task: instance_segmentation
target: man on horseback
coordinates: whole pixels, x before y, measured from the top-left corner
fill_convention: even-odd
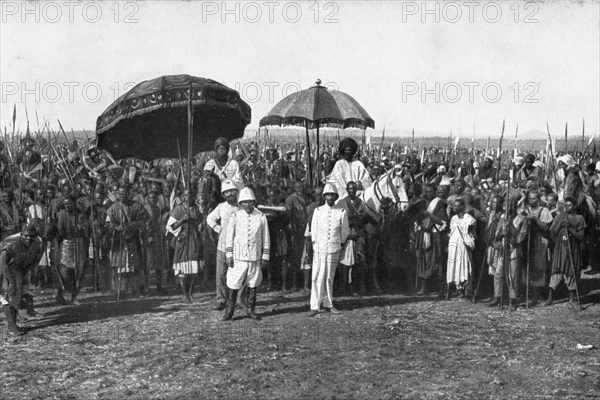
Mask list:
[[[215,140],[214,148],[216,157],[208,161],[203,170],[211,171],[217,175],[222,182],[227,179],[232,180],[239,187],[243,186],[243,180],[241,174],[239,165],[237,161],[229,158],[229,151],[230,147],[229,142],[225,137],[220,137]]]
[[[346,189],[346,185],[350,182],[356,182],[358,191],[362,191],[371,186],[372,182],[371,178],[367,170],[360,160],[354,161],[354,157],[358,150],[358,144],[353,138],[344,138],[339,145],[339,152],[343,158],[337,161],[328,179],[328,183],[332,183],[337,188],[340,200],[348,196]]]

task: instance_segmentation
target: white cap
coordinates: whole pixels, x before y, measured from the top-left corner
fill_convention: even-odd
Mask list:
[[[325,196],[327,194],[335,194],[339,196],[337,189],[335,185],[331,183],[327,183],[324,188],[323,191],[323,196]]]
[[[226,191],[233,190],[238,190],[238,188],[234,182],[232,180],[228,179],[224,181],[221,188],[221,192],[223,195]]]
[[[534,168],[535,167],[542,168],[544,167],[544,165],[541,161],[537,160],[533,163]]]
[[[238,197],[238,202],[241,203],[245,201],[252,201],[256,202],[256,199],[253,192],[251,188],[247,187],[244,187],[240,192],[239,199]]]

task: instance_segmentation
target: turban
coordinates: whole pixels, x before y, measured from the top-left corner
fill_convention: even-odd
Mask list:
[[[531,154],[526,154],[528,155],[524,158],[526,159],[532,162],[532,164],[535,160],[535,156],[534,155],[530,153]]]
[[[489,160],[488,159],[493,162],[494,161],[492,156],[488,155],[485,157],[485,160]]]
[[[557,158],[557,159],[558,162],[562,162],[569,167],[571,167],[575,165],[576,164],[571,155],[567,154]]]
[[[519,165],[523,164],[524,158],[519,156],[515,158],[514,157],[513,162],[514,164]]]
[[[353,151],[355,154],[358,150],[358,145],[356,141],[354,139],[350,138],[345,138],[340,142],[338,150],[341,155],[343,155],[346,148],[350,147]]]
[[[226,147],[227,151],[229,151],[229,142],[226,138],[222,137],[220,137],[215,140],[215,142],[214,146],[215,152],[218,148],[218,147],[222,146]]]

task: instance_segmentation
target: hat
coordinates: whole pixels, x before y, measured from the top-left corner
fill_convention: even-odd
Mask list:
[[[253,192],[251,188],[247,187],[244,187],[240,192],[239,199],[238,197],[238,202],[241,203],[245,201],[252,201],[256,202],[256,199]]]
[[[219,146],[225,146],[228,151],[230,147],[228,139],[227,139],[223,137],[220,137],[215,140],[214,147],[215,151],[217,150]]]
[[[533,165],[534,167],[543,168],[544,165],[543,164],[541,161],[538,160],[533,163]]]
[[[232,180],[228,179],[224,181],[221,188],[221,192],[223,195],[226,191],[233,190],[238,190],[238,188],[234,182]]]
[[[334,194],[337,196],[339,196],[336,186],[332,183],[327,183],[324,188],[323,191],[322,195],[324,196],[327,194]]]
[[[29,145],[31,146],[35,145],[35,141],[28,133],[26,137],[22,139],[20,143],[25,146]]]
[[[557,158],[557,162],[562,162],[569,167],[574,166],[576,163],[572,156],[568,154],[566,154],[562,156]]]

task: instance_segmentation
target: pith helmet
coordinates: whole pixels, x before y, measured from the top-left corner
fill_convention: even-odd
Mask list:
[[[245,187],[240,192],[239,199],[238,197],[238,202],[241,203],[245,201],[252,201],[256,202],[256,199],[253,192],[251,188]]]
[[[323,196],[325,196],[327,194],[334,194],[338,196],[339,196],[337,189],[335,185],[331,183],[327,183],[324,188],[323,191]]]
[[[238,190],[238,189],[236,185],[232,180],[228,179],[224,181],[221,188],[221,192],[223,195],[226,191],[233,190]]]

